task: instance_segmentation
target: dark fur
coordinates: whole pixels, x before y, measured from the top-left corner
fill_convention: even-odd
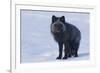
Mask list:
[[[64,51],[64,55],[63,59],[67,59],[67,58],[72,56],[77,57],[78,55],[78,50],[80,43],[81,38],[81,34],[78,28],[77,28],[73,25],[67,22],[65,22],[65,17],[64,16],[60,17],[57,17],[53,15],[52,17],[51,32],[54,37],[55,41],[58,43],[59,47],[59,57],[58,55],[57,59],[61,59],[62,57],[63,45],[65,47]]]

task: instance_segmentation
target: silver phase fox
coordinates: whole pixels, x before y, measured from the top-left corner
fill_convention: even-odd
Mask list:
[[[62,59],[63,48],[64,46],[64,55],[63,59],[67,59],[67,58],[72,56],[77,57],[78,57],[78,50],[80,43],[81,37],[81,33],[79,29],[75,26],[65,21],[65,16],[57,17],[53,15],[52,18],[51,28],[51,32],[55,40],[58,44],[59,48],[59,56],[55,59]]]

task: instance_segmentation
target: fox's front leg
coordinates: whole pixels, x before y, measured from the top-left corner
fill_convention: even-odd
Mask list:
[[[58,43],[59,47],[59,56],[55,59],[61,59],[62,57],[63,45],[64,44],[60,42]]]

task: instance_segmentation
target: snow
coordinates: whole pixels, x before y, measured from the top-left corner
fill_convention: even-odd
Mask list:
[[[89,56],[90,52],[89,51],[90,47],[89,43],[90,45],[89,34],[90,36],[89,29],[89,13],[82,13],[66,12],[54,12],[42,11],[22,10],[21,13],[21,49],[20,47],[21,51],[21,63],[28,63],[33,62],[31,63],[38,62],[43,62],[52,61],[56,61],[56,57],[58,56],[58,44],[55,42],[51,33],[50,30],[51,19],[52,15],[60,16],[64,15],[66,19],[66,21],[71,23],[77,27],[81,31],[82,37],[79,49],[79,57],[75,58],[74,57],[66,59],[68,60],[66,61],[83,60],[89,60]]]

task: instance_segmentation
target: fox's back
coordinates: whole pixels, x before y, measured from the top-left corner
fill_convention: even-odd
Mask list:
[[[69,35],[69,39],[72,40],[76,39],[79,40],[81,39],[81,33],[79,29],[75,26],[69,23],[65,23],[66,31],[65,33],[67,34],[68,32],[68,35],[65,36],[68,36]]]

